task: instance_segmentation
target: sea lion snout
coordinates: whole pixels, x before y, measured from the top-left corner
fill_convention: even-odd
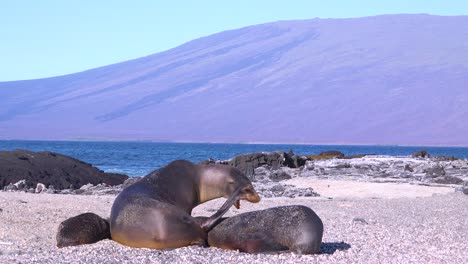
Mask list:
[[[240,209],[240,200],[244,200],[248,201],[252,203],[258,203],[261,199],[261,198],[255,190],[251,184],[250,184],[245,187],[246,188],[241,189],[237,197],[238,198],[234,205],[237,209]]]
[[[248,187],[250,188],[243,189],[246,191],[240,195],[244,195],[244,199],[250,202],[254,203],[258,203],[261,199],[261,198],[252,186]]]

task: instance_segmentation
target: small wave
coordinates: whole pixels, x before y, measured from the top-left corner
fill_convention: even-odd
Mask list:
[[[129,169],[111,168],[101,168],[107,173],[112,173],[123,174],[133,177],[143,176],[149,173],[149,171],[138,169]]]

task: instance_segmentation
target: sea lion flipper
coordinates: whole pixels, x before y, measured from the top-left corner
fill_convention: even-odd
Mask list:
[[[224,214],[237,202],[238,198],[239,197],[237,197],[240,192],[242,188],[238,188],[238,189],[234,191],[232,195],[228,198],[218,211],[211,216],[207,219],[201,224],[201,228],[206,232],[209,232],[219,221]]]

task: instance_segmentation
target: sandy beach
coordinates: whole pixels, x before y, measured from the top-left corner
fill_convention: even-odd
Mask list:
[[[468,235],[468,196],[454,190],[450,187],[434,187],[392,183],[373,183],[307,179],[307,183],[323,196],[302,198],[266,198],[257,204],[242,203],[239,210],[232,208],[226,216],[230,216],[244,212],[283,205],[301,204],[311,207],[323,220],[325,231],[321,249],[322,253],[318,255],[299,255],[291,253],[273,254],[248,254],[214,248],[202,248],[194,246],[170,250],[154,250],[129,248],[110,240],[101,241],[95,244],[59,249],[55,246],[55,235],[60,222],[72,216],[86,212],[94,212],[104,217],[108,216],[115,196],[98,196],[47,194],[34,194],[19,192],[0,192],[0,263],[320,263],[463,263],[468,257],[466,239]],[[198,206],[192,215],[210,215],[223,203],[224,199],[217,199]],[[297,179],[292,179],[289,184],[305,184]]]

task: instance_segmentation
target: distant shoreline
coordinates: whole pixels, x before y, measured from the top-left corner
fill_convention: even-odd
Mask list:
[[[169,141],[149,140],[127,139],[98,139],[86,138],[82,139],[78,138],[77,139],[71,138],[73,139],[0,139],[0,141],[13,141],[36,142],[44,141],[49,142],[104,142],[120,143],[118,142],[127,143],[147,143],[170,144],[215,144],[219,145],[223,144],[230,145],[289,145],[312,146],[331,146],[329,147],[338,146],[358,146],[367,146],[390,147],[418,147],[425,148],[423,147],[434,148],[468,148],[468,145],[442,145],[400,144],[387,144],[355,143],[320,143],[298,142],[266,142],[262,141],[242,142],[227,142],[219,141],[221,142],[213,141],[214,142],[206,141],[183,141]]]

